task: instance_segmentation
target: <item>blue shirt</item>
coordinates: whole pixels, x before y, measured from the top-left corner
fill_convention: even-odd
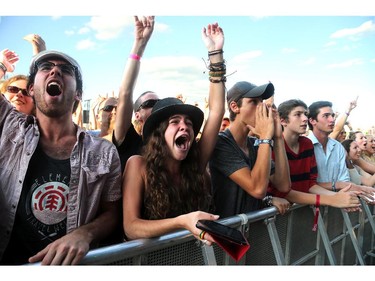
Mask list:
[[[350,176],[345,162],[346,156],[346,152],[344,148],[341,143],[333,139],[329,138],[327,143],[326,152],[324,152],[322,145],[311,131],[308,137],[312,142],[314,146],[314,151],[316,159],[318,169],[318,173],[317,182],[350,182]]]

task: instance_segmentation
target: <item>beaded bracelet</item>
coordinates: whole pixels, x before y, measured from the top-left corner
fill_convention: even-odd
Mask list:
[[[5,65],[1,62],[0,63],[0,68],[3,70],[4,74],[7,72],[7,69]]]

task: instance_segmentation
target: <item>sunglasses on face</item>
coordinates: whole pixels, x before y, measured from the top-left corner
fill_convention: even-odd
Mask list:
[[[26,89],[22,89],[15,86],[8,86],[7,89],[8,92],[11,93],[16,94],[20,92],[22,93],[22,95],[29,97],[30,97],[30,96],[27,91]]]
[[[153,108],[155,104],[160,100],[158,99],[150,99],[145,101],[138,107],[139,108],[135,111],[137,112],[142,109],[151,108]]]
[[[55,64],[51,62],[45,61],[46,62],[41,62],[36,65],[38,70],[43,72],[47,72],[51,71],[56,65],[64,74],[67,74],[71,76],[75,76],[76,71],[76,67],[74,65],[68,64]]]
[[[107,105],[103,107],[102,110],[108,112],[112,112],[112,111],[114,108],[117,109],[117,106],[111,105]]]

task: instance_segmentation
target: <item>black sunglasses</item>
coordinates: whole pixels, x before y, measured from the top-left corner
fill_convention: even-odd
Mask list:
[[[112,112],[112,111],[114,108],[117,109],[117,106],[111,105],[107,105],[103,107],[102,110],[108,112]]]
[[[136,111],[137,112],[141,109],[151,108],[155,107],[153,106],[161,99],[151,99],[144,101],[138,108]]]
[[[30,96],[26,89],[22,89],[15,86],[8,86],[7,89],[8,92],[11,93],[16,94],[20,92],[21,90],[22,95],[30,97]]]

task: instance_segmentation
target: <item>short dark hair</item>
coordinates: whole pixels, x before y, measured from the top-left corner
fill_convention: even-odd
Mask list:
[[[299,106],[301,106],[305,108],[307,111],[307,106],[302,100],[296,99],[292,99],[285,101],[280,104],[277,109],[280,117],[286,120],[288,120],[288,116],[293,109]]]
[[[332,109],[332,102],[326,101],[318,101],[311,104],[308,109],[308,118],[310,119],[317,120],[317,115],[319,114],[320,110],[320,108],[327,107],[331,107]],[[312,130],[313,128],[312,124],[308,120],[309,129]]]

